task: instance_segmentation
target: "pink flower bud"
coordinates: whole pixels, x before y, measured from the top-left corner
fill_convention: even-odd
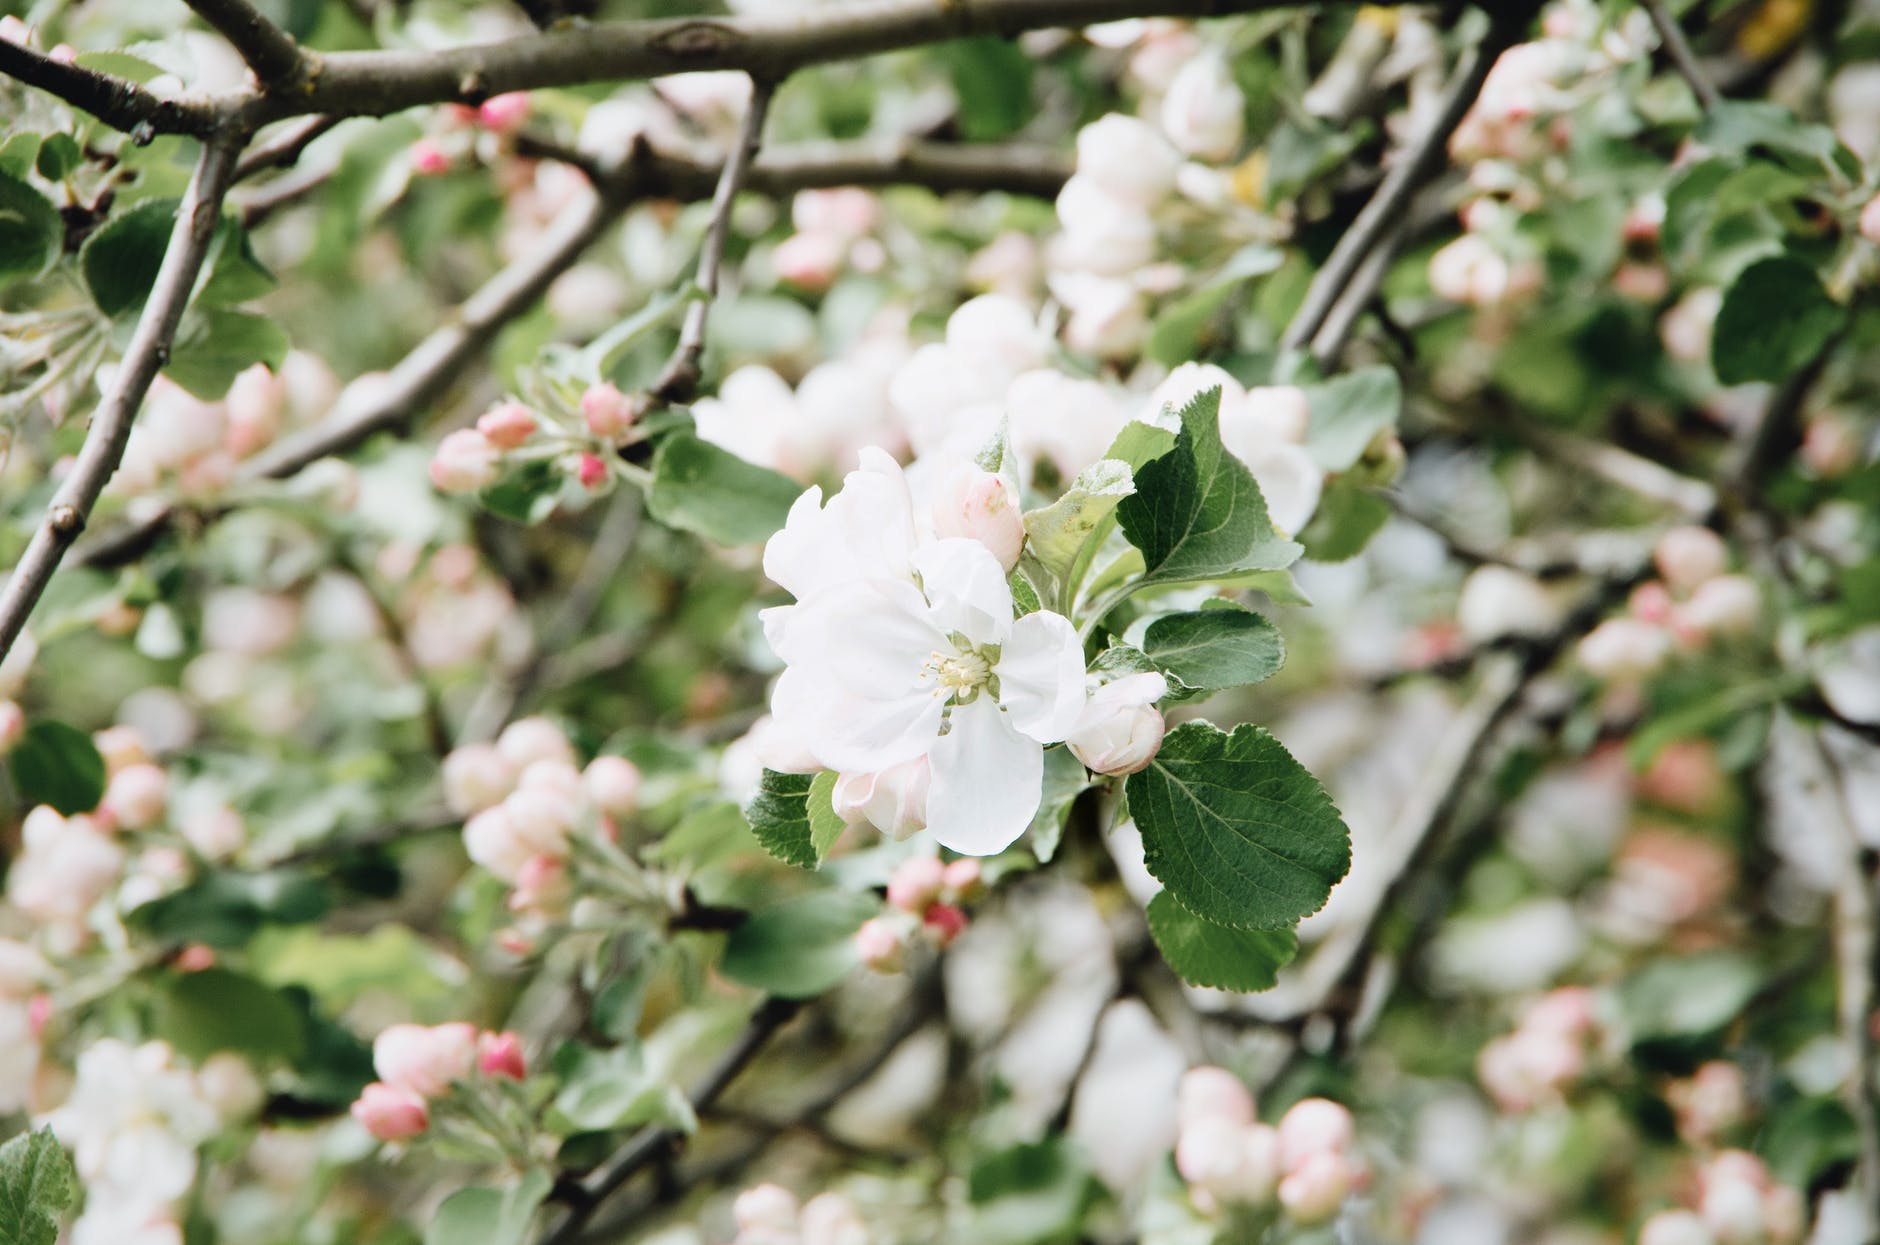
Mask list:
[[[373,1046],[373,1064],[382,1082],[427,1100],[447,1093],[453,1082],[468,1078],[477,1065],[477,1030],[467,1023],[453,1022],[431,1027],[409,1024],[394,1025],[380,1033]]]
[[[1025,540],[1022,514],[1010,484],[997,474],[974,467],[963,467],[949,475],[934,506],[933,519],[935,534],[941,538],[962,537],[976,540],[989,548],[1008,574],[1016,566]]]
[[[500,1077],[521,1081],[528,1075],[521,1037],[513,1032],[484,1032],[478,1039],[478,1068],[482,1074],[492,1077]]]
[[[927,758],[923,756],[876,773],[840,775],[832,794],[833,810],[848,824],[865,821],[894,838],[904,838],[925,827],[927,802],[932,770]]]
[[[493,484],[500,474],[501,450],[482,433],[472,429],[460,429],[445,436],[435,450],[429,469],[431,482],[441,492],[456,494],[473,492]]]
[[[562,857],[567,854],[567,840],[581,813],[580,804],[563,792],[542,784],[522,786],[506,798],[501,806],[518,838],[531,849],[531,853]]]
[[[583,772],[583,780],[587,795],[600,810],[610,816],[624,818],[632,816],[638,810],[642,777],[639,768],[623,757],[604,755],[592,760]]]
[[[1714,1059],[1699,1067],[1690,1078],[1673,1082],[1666,1094],[1675,1112],[1680,1136],[1696,1145],[1713,1142],[1718,1134],[1742,1120],[1747,1110],[1747,1092],[1742,1072],[1734,1063]]]
[[[413,171],[422,176],[434,176],[447,172],[451,166],[450,158],[439,143],[429,138],[421,138],[412,144],[408,154]]]
[[[606,464],[599,456],[583,451],[577,458],[576,475],[581,485],[590,491],[598,491],[608,482],[610,475]]]
[[[1876,196],[1863,206],[1859,215],[1858,230],[1862,237],[1869,242],[1880,246],[1880,196]]]
[[[1799,457],[1806,467],[1817,476],[1831,479],[1842,475],[1860,465],[1863,454],[1862,436],[1847,418],[1829,412],[1811,420],[1806,425]]]
[[[515,787],[516,771],[493,744],[469,744],[454,749],[445,757],[441,773],[445,802],[454,815],[465,816],[480,812],[501,802]]]
[[[24,712],[17,702],[10,700],[0,700],[0,755],[10,751],[22,740],[27,725]]]
[[[479,812],[469,819],[463,830],[465,848],[470,859],[504,882],[514,885],[518,883],[528,862],[538,854],[519,834],[507,810],[500,804]]]
[[[792,1233],[796,1230],[799,1210],[795,1195],[778,1185],[767,1183],[742,1191],[735,1200],[732,1210],[734,1221],[740,1232],[774,1231]]]
[[[591,434],[604,440],[613,441],[625,435],[634,424],[636,416],[631,400],[611,383],[604,382],[589,387],[580,398],[580,408],[587,427]]]
[[[978,897],[983,889],[983,869],[978,860],[973,858],[963,858],[946,864],[943,873],[943,894],[956,903],[968,902]]]
[[[505,403],[484,414],[477,421],[475,429],[500,450],[513,450],[525,444],[539,425],[535,414],[525,405],[518,403]]]
[[[1315,1154],[1280,1182],[1278,1192],[1280,1203],[1290,1217],[1303,1224],[1325,1223],[1335,1218],[1351,1189],[1354,1173],[1349,1159],[1342,1153],[1334,1151]]]
[[[887,901],[892,906],[912,914],[922,914],[938,899],[945,885],[945,867],[937,858],[922,856],[903,861],[894,871],[887,885]]]
[[[1283,1116],[1278,1126],[1281,1164],[1287,1172],[1297,1171],[1307,1159],[1319,1154],[1343,1151],[1351,1142],[1354,1130],[1352,1116],[1344,1106],[1323,1098],[1308,1098],[1295,1103]]]
[[[531,103],[529,93],[517,91],[496,95],[483,102],[476,111],[477,122],[486,129],[501,134],[507,134],[519,129],[530,113]]]
[[[1255,1106],[1252,1096],[1239,1078],[1224,1068],[1212,1066],[1201,1066],[1187,1070],[1179,1081],[1177,1119],[1182,1128],[1204,1119],[1223,1119],[1242,1127],[1254,1122]]]
[[[1646,1220],[1639,1232],[1638,1245],[1715,1245],[1709,1230],[1700,1217],[1688,1210],[1676,1209],[1658,1212]]]
[[[1668,274],[1662,265],[1654,263],[1624,263],[1615,270],[1611,278],[1611,288],[1623,297],[1642,303],[1657,303],[1665,297],[1669,290],[1670,283]]]
[[[174,961],[175,966],[179,971],[187,973],[204,971],[215,966],[218,958],[215,951],[206,945],[199,943],[193,943],[182,948],[177,954]]]
[[[10,14],[0,18],[0,40],[20,46],[29,46],[31,41],[31,28],[19,17]]]
[[[562,730],[546,718],[532,717],[514,721],[502,731],[496,742],[497,750],[519,774],[535,761],[552,760],[571,766],[575,763],[574,751]]]
[[[109,815],[118,827],[131,830],[147,829],[162,818],[167,803],[168,777],[163,770],[149,763],[127,766],[111,777],[100,805],[100,811]]]
[[[894,923],[884,918],[876,917],[864,922],[853,937],[853,943],[860,962],[874,971],[888,973],[898,972],[905,964],[905,943],[901,933]]]
[[[149,762],[150,758],[140,735],[134,727],[118,725],[94,733],[93,741],[105,761],[108,774],[113,774],[130,765]]]
[[[1637,586],[1628,597],[1628,612],[1634,617],[1644,622],[1659,626],[1667,625],[1672,618],[1675,602],[1669,590],[1662,581],[1650,580]]]
[[[1066,740],[1074,756],[1093,772],[1123,776],[1144,769],[1158,752],[1167,725],[1152,703],[1168,694],[1167,680],[1159,673],[1134,674],[1105,684],[1092,693],[1081,716]]]
[[[519,870],[509,902],[511,911],[551,915],[563,912],[572,896],[573,890],[566,863],[562,858],[548,855],[537,855],[529,858]]]
[[[1597,1023],[1596,999],[1592,990],[1582,986],[1568,986],[1551,990],[1529,1006],[1523,1015],[1521,1025],[1523,1029],[1580,1037],[1591,1031]]]
[[[969,921],[966,915],[958,906],[944,903],[933,903],[923,915],[923,927],[943,947],[950,945],[964,930]]]
[[[365,1087],[350,1109],[352,1116],[375,1138],[383,1142],[401,1141],[423,1133],[429,1125],[428,1109],[423,1098],[409,1091],[379,1082],[373,1082]]]
[[[1259,1205],[1272,1197],[1279,1175],[1278,1140],[1275,1130],[1265,1125],[1240,1123],[1220,1115],[1200,1119],[1181,1127],[1175,1153],[1176,1168],[1183,1179],[1209,1200]]]
[[[1704,582],[1722,573],[1728,566],[1728,551],[1721,537],[1710,529],[1693,524],[1670,529],[1659,539],[1653,553],[1654,561],[1660,573],[1671,588],[1681,593],[1688,593]]]
[[[1742,574],[1719,575],[1701,584],[1678,610],[1677,622],[1705,634],[1743,634],[1754,630],[1762,615],[1762,599],[1756,583]]]
[[[828,289],[840,272],[850,244],[839,236],[825,232],[799,232],[779,243],[772,254],[772,263],[780,279],[803,290],[818,292]]]

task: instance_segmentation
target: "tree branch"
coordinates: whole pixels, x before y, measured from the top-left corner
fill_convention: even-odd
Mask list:
[[[1491,27],[1458,70],[1435,117],[1410,147],[1400,153],[1384,180],[1340,240],[1309,286],[1305,299],[1281,339],[1282,350],[1300,349],[1316,337],[1370,254],[1396,231],[1416,191],[1441,167],[1449,138],[1473,105],[1488,74],[1501,52],[1516,41],[1533,15],[1529,5],[1513,4],[1496,8]],[[1380,266],[1374,275],[1380,281],[1384,272]]]
[[[134,82],[54,59],[7,40],[0,40],[0,73],[44,91],[114,127],[135,136],[163,133],[207,137],[221,124],[224,115],[218,105],[202,99],[167,99],[158,97]]]
[[[285,31],[268,19],[245,0],[186,0],[190,8],[234,46],[264,89],[295,86],[310,76],[316,68],[316,61]]]
[[[687,307],[674,356],[653,386],[653,393],[664,402],[688,401],[696,392],[700,378],[705,332],[711,306],[718,293],[723,256],[729,236],[731,211],[747,171],[759,147],[768,110],[777,83],[753,78],[749,103],[737,143],[727,156],[713,196],[710,220],[698,262],[695,283],[703,294]]]
[[[0,658],[10,650],[68,548],[81,533],[96,502],[122,458],[137,410],[154,378],[164,363],[220,218],[220,210],[245,133],[218,133],[205,142],[181,205],[155,281],[122,360],[95,413],[74,466],[55,493],[45,517],[0,592]]]
[[[1663,47],[1676,70],[1685,78],[1703,110],[1707,112],[1715,109],[1722,100],[1721,94],[1703,70],[1677,19],[1662,0],[1640,0],[1660,36]]]
[[[1209,17],[1290,7],[1282,0],[874,0],[821,9],[811,17],[699,18],[610,22],[525,36],[499,44],[467,46],[432,52],[387,51],[331,53],[323,58],[322,72],[289,107],[293,112],[328,112],[346,115],[384,115],[424,104],[477,101],[502,92],[643,78],[702,70],[739,70],[775,82],[806,66],[974,36],[1015,37],[1030,30],[1070,27],[1131,17]]]
[[[276,139],[265,144],[254,147],[246,153],[236,167],[234,180],[240,182],[263,171],[293,166],[311,143],[337,126],[341,119],[329,116],[316,116],[290,127]]]

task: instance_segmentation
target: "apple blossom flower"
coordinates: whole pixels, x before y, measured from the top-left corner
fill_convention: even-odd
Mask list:
[[[382,1142],[402,1141],[421,1134],[429,1128],[429,1110],[424,1098],[413,1092],[380,1082],[371,1082],[363,1088],[359,1098],[351,1104],[350,1113],[371,1136]]]
[[[1705,634],[1741,634],[1754,629],[1762,616],[1762,597],[1755,581],[1741,574],[1728,574],[1714,577],[1700,584],[1675,612],[1675,622]]]
[[[472,429],[459,429],[446,435],[436,448],[429,469],[430,479],[438,490],[447,493],[465,493],[477,491],[494,483],[500,474],[501,450],[482,432]]]
[[[1671,638],[1664,629],[1632,618],[1617,617],[1604,620],[1580,640],[1575,653],[1581,665],[1596,678],[1615,681],[1635,681],[1656,671],[1671,654]]]
[[[1341,1104],[1322,1098],[1307,1098],[1295,1103],[1282,1117],[1278,1126],[1279,1155],[1282,1168],[1289,1172],[1297,1170],[1306,1160],[1318,1154],[1343,1152],[1351,1143],[1354,1131],[1351,1112]]]
[[[593,759],[582,772],[583,785],[587,796],[600,811],[610,817],[630,817],[638,810],[642,778],[639,768],[622,756],[603,755]]]
[[[877,916],[866,921],[858,928],[853,938],[853,945],[860,962],[875,972],[898,972],[905,962],[906,943],[903,933],[894,922]]]
[[[603,382],[587,388],[582,394],[579,404],[584,421],[590,433],[605,440],[617,440],[629,430],[635,421],[635,413],[631,400],[611,383]]]
[[[1682,593],[1689,593],[1704,582],[1723,573],[1728,564],[1728,551],[1721,537],[1711,529],[1695,525],[1685,525],[1670,529],[1659,538],[1653,550],[1654,563],[1668,586]]]
[[[453,1081],[467,1078],[476,1067],[478,1052],[478,1035],[475,1027],[458,1021],[430,1027],[413,1024],[396,1024],[381,1032],[373,1044],[374,1069],[385,1084],[429,1100],[447,1093]]]
[[[532,717],[513,721],[499,734],[496,744],[497,751],[519,774],[534,762],[544,760],[557,761],[569,766],[575,764],[575,752],[562,730],[546,718]]]
[[[1151,208],[1173,191],[1181,156],[1164,136],[1146,121],[1113,112],[1081,128],[1076,139],[1076,167],[1078,176],[1087,177],[1106,192],[1141,209]]]
[[[121,829],[140,830],[152,827],[163,815],[168,797],[168,777],[162,769],[152,764],[144,763],[125,767],[111,777],[99,807],[99,813],[107,815],[111,822]]]
[[[487,1076],[506,1078],[521,1081],[527,1076],[526,1061],[520,1036],[512,1032],[483,1032],[478,1039],[478,1071]]]
[[[1092,693],[1066,740],[1074,756],[1093,772],[1109,775],[1125,775],[1137,772],[1149,765],[1159,749],[1166,727],[1162,714],[1153,705],[1169,693],[1166,677],[1158,673],[1148,672],[1126,676],[1101,685]]]
[[[870,1237],[866,1226],[852,1202],[839,1193],[825,1191],[803,1205],[797,1222],[801,1245],[869,1245]]]
[[[1064,304],[1069,314],[1064,327],[1065,342],[1075,351],[1108,358],[1125,355],[1139,348],[1149,329],[1147,307],[1136,287],[1128,281],[1082,272],[1066,272],[1050,277],[1051,292]]]
[[[833,810],[848,824],[865,821],[891,838],[903,839],[926,827],[928,795],[931,783],[931,767],[927,757],[921,756],[876,772],[839,775],[832,796]]]
[[[1690,1210],[1673,1209],[1658,1212],[1648,1218],[1640,1228],[1637,1245],[1715,1245],[1715,1240],[1702,1219]]]
[[[1181,1127],[1175,1153],[1176,1168],[1183,1179],[1211,1201],[1260,1204],[1272,1197],[1281,1173],[1278,1154],[1279,1140],[1276,1130],[1260,1123],[1242,1124],[1224,1116],[1207,1116]]]
[[[1213,161],[1227,161],[1236,154],[1244,134],[1245,99],[1222,55],[1207,54],[1193,58],[1176,76],[1164,96],[1159,116],[1162,128],[1176,148],[1187,155]]]
[[[732,1211],[734,1221],[740,1232],[767,1230],[782,1232],[795,1232],[798,1223],[799,1203],[794,1194],[778,1185],[767,1183],[742,1191],[734,1201]]]
[[[462,831],[465,849],[471,860],[502,880],[513,885],[520,880],[524,867],[538,854],[533,847],[523,840],[507,810],[499,804],[476,813],[468,819]]]
[[[498,804],[515,788],[516,770],[493,744],[467,744],[455,748],[445,757],[441,771],[445,802],[451,812],[459,816],[468,816]]]
[[[1241,1079],[1222,1067],[1198,1066],[1184,1072],[1178,1085],[1177,1123],[1184,1128],[1203,1119],[1219,1118],[1243,1126],[1254,1122],[1255,1106],[1252,1096]]]

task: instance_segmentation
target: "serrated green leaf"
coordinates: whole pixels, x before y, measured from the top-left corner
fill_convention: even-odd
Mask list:
[[[1295,930],[1242,930],[1219,925],[1196,916],[1165,891],[1155,894],[1146,909],[1150,934],[1170,968],[1191,985],[1243,992],[1256,992],[1272,988],[1276,984],[1278,971],[1292,960],[1299,949]]]
[[[1083,470],[1057,500],[1024,516],[1028,551],[1061,583],[1071,572],[1085,546],[1124,497],[1134,491],[1133,477],[1128,463],[1107,458]]]
[[[1397,425],[1403,404],[1402,384],[1396,372],[1389,367],[1374,366],[1347,373],[1305,389],[1310,414],[1305,448],[1322,469],[1335,472],[1348,470],[1355,464],[1378,433]]]
[[[655,455],[646,503],[653,516],[669,526],[689,531],[721,545],[734,546],[760,543],[781,528],[802,487],[788,477],[751,463],[690,433],[676,433],[663,439]]]
[[[807,797],[807,809],[810,832],[810,845],[818,863],[828,854],[848,826],[834,810],[833,793],[838,777],[834,772],[824,771],[813,777]]]
[[[730,933],[719,968],[730,979],[784,998],[808,998],[825,992],[858,963],[851,939],[863,922],[880,912],[880,902],[873,897],[828,889],[790,899],[755,913]]]
[[[519,1245],[527,1239],[535,1214],[553,1186],[550,1177],[540,1169],[530,1171],[515,1185],[505,1188],[465,1188],[454,1193],[440,1205],[425,1234],[425,1245]]]
[[[1831,299],[1813,269],[1792,258],[1781,256],[1757,261],[1739,274],[1726,293],[1713,330],[1711,362],[1718,380],[1726,384],[1785,380],[1812,361],[1839,331],[1846,318],[1846,309]]]
[[[53,204],[21,178],[0,172],[0,282],[37,277],[49,269],[60,253],[64,236],[63,221]]]
[[[744,809],[744,815],[759,843],[777,859],[802,868],[814,868],[821,857],[815,845],[809,800],[816,775],[780,773],[766,769],[762,774],[758,793]]]
[[[1144,635],[1143,652],[1158,668],[1189,688],[1209,691],[1261,682],[1280,670],[1285,658],[1285,645],[1278,629],[1261,615],[1240,609],[1206,609],[1199,611],[1167,615],[1152,621]]]
[[[107,221],[87,239],[79,254],[80,270],[98,308],[111,318],[133,316],[140,310],[153,287],[174,226],[179,199],[154,199],[143,201]]]
[[[1218,420],[1220,393],[1218,386],[1194,397],[1179,413],[1182,426],[1172,450],[1135,471],[1136,492],[1119,503],[1116,513],[1123,532],[1144,557],[1145,571],[1136,584],[1140,587],[1206,580],[1243,571],[1284,569],[1299,557],[1301,546],[1280,536],[1272,525],[1257,484],[1248,469],[1221,445]]]
[[[29,806],[44,804],[67,816],[95,809],[104,792],[106,766],[89,734],[65,723],[48,719],[31,724],[8,758],[9,769],[23,805]]]
[[[1213,923],[1241,929],[1283,929],[1318,910],[1350,866],[1350,836],[1324,788],[1267,731],[1246,723],[1225,734],[1206,722],[1187,722],[1170,731],[1151,765],[1125,780],[1130,811],[1141,832],[1147,867],[1185,907]]]
[[[77,1200],[78,1184],[69,1158],[48,1127],[17,1135],[0,1147],[0,1245],[53,1245],[58,1236],[62,1214]]]

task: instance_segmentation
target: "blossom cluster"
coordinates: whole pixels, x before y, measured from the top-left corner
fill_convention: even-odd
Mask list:
[[[1502,1111],[1526,1112],[1546,1104],[1558,1104],[1583,1074],[1598,1037],[1599,1029],[1594,993],[1584,987],[1563,987],[1547,994],[1528,1007],[1515,1031],[1486,1043],[1477,1057],[1477,1073],[1484,1087]]]
[[[732,1208],[737,1231],[731,1245],[867,1245],[871,1238],[867,1226],[851,1199],[835,1191],[824,1192],[804,1202],[778,1184],[761,1184],[740,1192]]]
[[[1292,1222],[1311,1225],[1335,1219],[1353,1189],[1361,1182],[1361,1164],[1351,1152],[1355,1129],[1349,1110],[1325,1098],[1307,1098],[1293,1104],[1274,1126],[1256,1121],[1254,1100],[1238,1077],[1219,1067],[1196,1067],[1183,1074],[1178,1093],[1178,1135],[1174,1162],[1197,1209],[1212,1216],[1238,1208],[1261,1211],[1276,1205]]]
[[[616,452],[628,442],[638,413],[631,400],[612,384],[604,382],[588,386],[567,411],[546,407],[539,410],[517,400],[499,404],[477,419],[475,426],[450,432],[438,443],[428,471],[435,487],[446,493],[474,492],[494,485],[506,471],[529,463],[546,462],[557,472],[577,482],[585,493],[603,493],[614,483]]]
[[[522,1081],[528,1073],[521,1037],[514,1032],[482,1031],[466,1023],[452,1022],[434,1026],[399,1024],[382,1031],[373,1043],[373,1065],[379,1079],[366,1085],[350,1108],[352,1116],[376,1139],[387,1142],[407,1141],[430,1128],[433,1104],[454,1094],[475,1077]]]
[[[976,859],[964,858],[945,863],[928,855],[904,860],[889,879],[886,894],[889,912],[864,922],[852,939],[859,960],[869,968],[883,972],[897,971],[904,965],[909,944],[922,936],[941,948],[951,943],[966,927],[968,919],[962,905],[976,897],[982,889],[981,867]]]
[[[1577,652],[1581,665],[1597,678],[1620,683],[1634,682],[1658,670],[1676,651],[1700,648],[1713,638],[1740,635],[1754,629],[1762,617],[1762,598],[1753,579],[1728,570],[1729,551],[1720,537],[1708,528],[1685,526],[1668,530],[1655,547],[1654,560],[1660,577],[1637,585],[1630,596],[1626,613],[1607,619],[1581,639]]]

